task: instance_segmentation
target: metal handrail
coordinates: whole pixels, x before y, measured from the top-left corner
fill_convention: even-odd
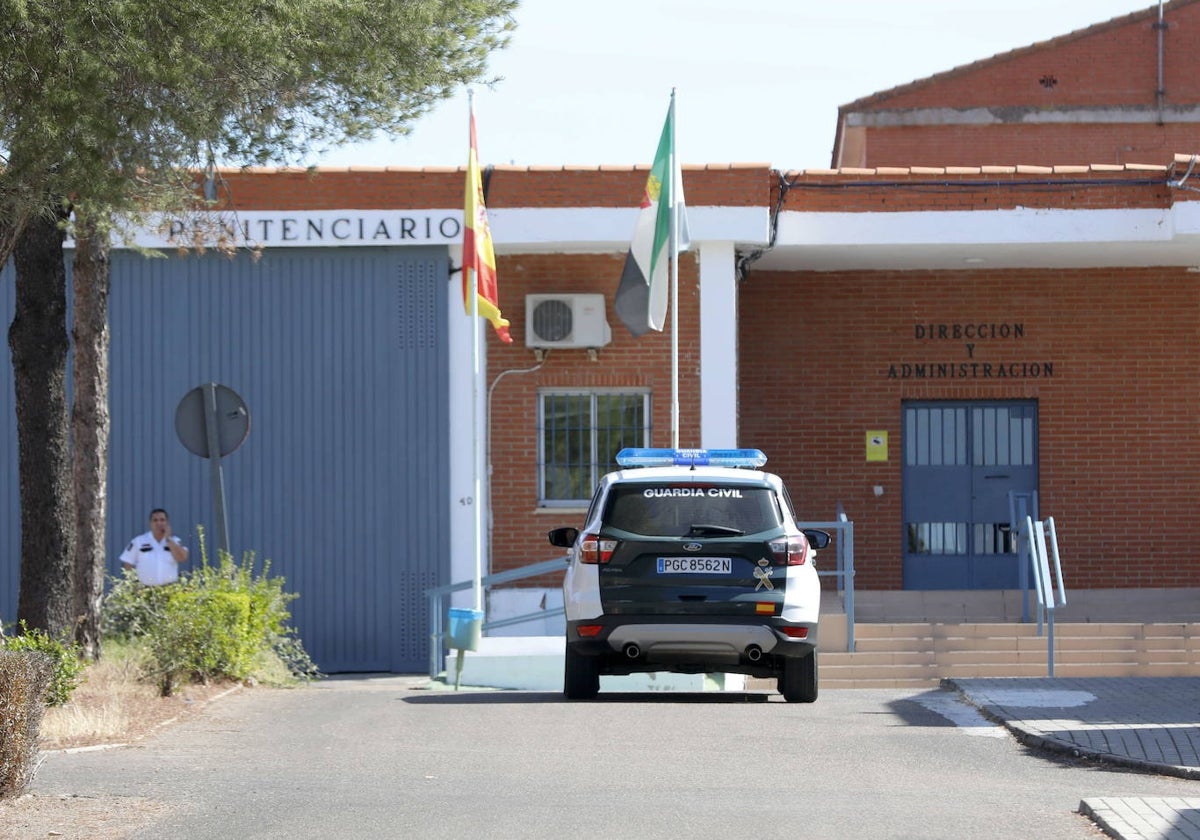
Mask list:
[[[1054,619],[1056,606],[1066,606],[1066,593],[1063,577],[1061,560],[1053,517],[1043,521],[1034,521],[1028,515],[1025,520],[1025,530],[1032,560],[1039,606],[1039,635],[1042,611],[1046,614],[1047,639],[1048,677],[1054,677]],[[1050,538],[1049,551],[1047,544],[1047,532]]]
[[[798,523],[800,528],[814,528],[822,530],[838,532],[837,543],[837,561],[835,570],[818,570],[818,576],[837,577],[837,591],[843,593],[845,610],[847,618],[847,652],[854,652],[856,648],[855,636],[854,559],[854,526],[839,505],[838,520],[828,522],[812,522]]]
[[[435,678],[443,668],[441,642],[444,636],[443,615],[446,611],[444,600],[453,592],[473,588],[475,581],[469,580],[428,589],[423,592],[429,600],[431,630],[430,635],[430,677]],[[558,557],[515,569],[507,570],[482,577],[480,583],[484,587],[547,574],[564,569],[568,555]],[[520,623],[538,618],[555,616],[564,613],[563,608],[555,608],[483,623],[481,627],[483,631]]]

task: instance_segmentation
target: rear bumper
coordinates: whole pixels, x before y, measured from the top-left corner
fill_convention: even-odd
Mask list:
[[[658,670],[684,672],[726,671],[756,675],[768,675],[779,672],[783,659],[807,657],[817,646],[817,622],[788,622],[777,617],[751,622],[744,617],[715,617],[691,618],[682,622],[666,616],[635,617],[623,615],[567,622],[567,644],[578,654],[601,657],[603,673],[629,673]],[[804,629],[805,638],[790,637],[783,632],[783,627]],[[594,636],[580,636],[579,625],[601,628]]]

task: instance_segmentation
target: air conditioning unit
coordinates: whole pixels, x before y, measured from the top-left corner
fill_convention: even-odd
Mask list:
[[[526,296],[526,346],[532,348],[597,348],[611,343],[611,331],[605,315],[605,299],[603,294],[581,294],[531,294]]]

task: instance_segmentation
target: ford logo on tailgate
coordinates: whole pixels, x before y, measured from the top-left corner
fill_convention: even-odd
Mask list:
[[[681,547],[686,551],[693,552],[700,551],[703,547],[701,543],[686,543]]]

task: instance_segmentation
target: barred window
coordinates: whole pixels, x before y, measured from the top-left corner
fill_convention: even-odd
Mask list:
[[[966,540],[968,524],[960,522],[925,522],[919,523],[911,522],[907,524],[908,534],[908,553],[913,554],[942,555],[964,555],[968,553]]]
[[[590,391],[545,391],[540,394],[539,427],[539,503],[545,506],[576,506],[588,502],[601,475],[617,468],[615,457],[622,448],[648,446],[650,439],[650,398],[647,392]]]

